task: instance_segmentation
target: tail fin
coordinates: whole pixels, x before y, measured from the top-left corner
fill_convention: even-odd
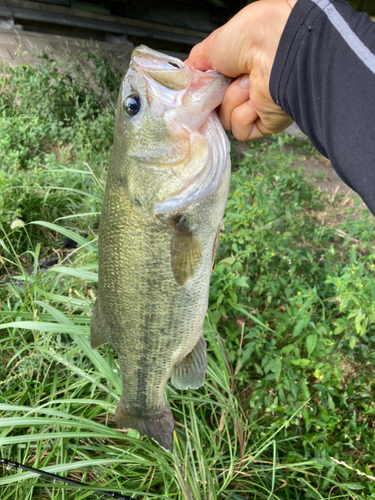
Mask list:
[[[138,430],[141,435],[145,435],[155,440],[165,449],[173,453],[173,441],[174,419],[170,409],[167,407],[160,412],[149,415],[132,415],[127,412],[124,404],[121,398],[119,404],[116,410],[115,417],[116,424],[121,428],[130,428]]]

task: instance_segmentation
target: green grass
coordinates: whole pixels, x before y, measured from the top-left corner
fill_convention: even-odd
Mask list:
[[[35,284],[29,289],[35,300],[24,305],[34,309],[34,313],[17,311],[13,316],[16,321],[3,325],[10,333],[2,339],[7,357],[5,367],[15,365],[18,373],[16,377],[10,372],[2,382],[2,400],[7,402],[0,405],[3,416],[0,420],[2,456],[56,473],[72,472],[70,476],[87,481],[107,490],[143,493],[148,497],[191,498],[268,498],[281,482],[288,480],[288,495],[274,493],[273,498],[300,498],[306,480],[309,485],[323,477],[324,461],[308,460],[290,461],[279,459],[280,452],[291,440],[284,435],[288,421],[272,432],[259,433],[258,423],[251,423],[235,397],[233,373],[220,338],[208,322],[204,330],[210,346],[207,380],[203,390],[179,392],[168,386],[167,397],[177,421],[173,455],[166,453],[153,443],[139,437],[136,432],[123,433],[113,427],[113,415],[121,391],[117,364],[109,347],[103,348],[100,353],[91,350],[87,338],[89,318],[84,303],[72,298],[71,308],[83,308],[83,314],[65,314],[60,311],[67,302],[63,295],[60,308],[53,307]],[[0,480],[3,498],[35,498],[47,486],[32,474],[23,472],[16,474],[5,474]],[[66,498],[91,498],[86,490],[70,492],[65,488]],[[61,488],[49,486],[50,498],[63,498]],[[56,293],[52,298],[57,306],[58,298]],[[38,300],[40,292],[45,301]]]
[[[125,432],[114,427],[113,416],[121,391],[117,356],[108,344],[93,352],[89,346],[88,333],[97,280],[97,231],[113,131],[114,101],[120,75],[95,53],[90,54],[98,74],[91,86],[73,62],[60,74],[58,66],[42,59],[39,67],[4,68],[0,80],[0,148],[3,165],[0,182],[0,451],[3,457],[88,483],[92,488],[123,492],[136,498],[282,500],[375,498],[375,484],[373,467],[375,409],[374,402],[374,278],[375,260],[373,220],[357,203],[342,204],[343,198],[328,199],[304,181],[294,166],[298,156],[285,153],[284,141],[277,138],[251,143],[246,154],[234,156],[231,189],[211,285],[209,309],[204,331],[209,344],[207,381],[200,391],[177,391],[169,385],[165,392],[176,421],[173,455],[133,431]],[[30,499],[74,500],[101,498],[90,490],[54,483],[27,472],[0,469],[0,499]],[[321,225],[320,213],[340,213],[339,224],[332,215],[329,225]],[[46,269],[40,266],[41,259],[57,257],[58,265]],[[71,251],[63,246],[64,237],[75,240],[79,246]]]

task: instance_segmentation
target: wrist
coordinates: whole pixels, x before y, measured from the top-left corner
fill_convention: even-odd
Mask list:
[[[248,74],[252,68],[252,62],[254,59],[254,52],[261,52],[271,64],[275,58],[276,52],[283,32],[293,8],[298,0],[261,0],[249,5],[248,10],[250,24],[250,28],[258,35],[252,39],[252,43],[248,60],[249,68]],[[253,6],[253,10],[249,9]]]

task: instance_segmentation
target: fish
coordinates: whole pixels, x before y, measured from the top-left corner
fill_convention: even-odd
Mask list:
[[[99,251],[98,289],[90,324],[91,347],[95,349],[108,341],[117,353],[121,375],[122,393],[115,414],[117,427],[134,429],[154,440],[166,450],[173,451],[174,418],[165,398],[165,389],[168,379],[178,390],[197,389],[204,384],[207,358],[203,327],[208,305],[210,278],[229,189],[230,173],[230,144],[215,110],[221,103],[230,79],[213,70],[202,72],[169,55],[160,53],[142,45],[136,48],[132,54],[129,68],[121,84],[116,111],[114,138],[99,227]]]

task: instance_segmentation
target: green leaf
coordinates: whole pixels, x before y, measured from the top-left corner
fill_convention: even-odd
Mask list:
[[[277,381],[280,379],[281,372],[282,368],[282,362],[279,357],[277,357],[273,359],[270,367],[272,372],[275,374],[275,377]]]
[[[220,307],[219,306],[223,300],[225,296],[224,295],[223,293],[220,293],[217,299],[216,303],[216,307]]]
[[[306,400],[310,398],[310,393],[307,386],[306,382],[303,378],[301,381],[301,387],[303,395],[304,396]],[[309,414],[306,411],[307,415]],[[308,421],[309,423],[309,418]]]
[[[353,336],[351,336],[349,341],[349,345],[350,349],[352,349],[353,350],[356,344],[357,340],[357,338]]]
[[[235,278],[233,281],[236,286],[243,287],[249,287],[248,283],[246,278]]]
[[[335,322],[333,323],[336,327],[333,333],[334,335],[338,335],[338,334],[342,333],[347,325],[343,324],[339,324],[338,322]]]
[[[88,251],[93,252],[97,252],[97,247],[92,241],[88,241],[84,238],[76,233],[68,229],[58,225],[44,221],[33,221],[28,224],[33,224],[42,226],[50,229],[64,235],[69,238],[78,243],[81,247],[85,247]]]
[[[361,490],[365,488],[365,486],[361,486],[360,484],[356,483],[343,483],[340,485],[344,488],[346,488],[352,490]]]
[[[328,403],[329,407],[333,412],[336,409],[335,406],[334,402],[331,396],[331,395],[328,394]]]
[[[310,322],[310,317],[306,317],[299,320],[298,321],[293,331],[292,338],[297,336],[303,329],[307,327]]]
[[[91,460],[82,460],[65,464],[59,464],[48,466],[43,467],[43,470],[50,473],[60,474],[65,471],[69,471],[77,469],[83,469],[87,466],[88,470],[96,466],[98,467],[104,464],[101,459],[93,459]],[[30,479],[35,479],[35,472],[23,472],[10,476],[6,476],[0,479],[0,485],[3,484],[19,483],[23,480]],[[107,464],[113,463],[114,465],[119,463],[118,457],[114,459],[105,458]]]
[[[291,350],[292,352],[295,346],[293,345],[295,344],[290,344],[285,346],[280,350],[280,354],[286,355],[290,354]]]
[[[53,333],[63,333],[79,335],[89,335],[89,327],[87,326],[71,324],[72,325],[64,325],[60,323],[41,322],[31,321],[18,321],[9,323],[0,324],[0,329],[17,328],[35,331],[41,331]]]
[[[242,360],[241,358],[242,364],[246,362],[251,356],[254,351],[255,343],[253,342],[249,342],[246,346],[242,353]]]
[[[261,321],[253,315],[251,313],[247,312],[245,308],[242,305],[234,303],[235,302],[228,301],[229,304],[232,308],[241,312],[253,320],[253,322],[261,326],[267,330],[272,332],[275,333],[272,329],[268,327]]]
[[[237,257],[228,257],[224,259],[219,262],[218,264],[227,264],[231,265],[235,262],[236,258]]]
[[[310,364],[310,360],[305,358],[301,358],[300,361],[300,366],[304,367]]]
[[[90,272],[88,271],[82,270],[79,268],[72,268],[61,266],[57,267],[53,267],[49,269],[49,273],[50,272],[60,273],[65,275],[77,277],[87,281],[97,282],[98,281],[98,277],[97,273]]]
[[[105,359],[100,355],[98,351],[92,349],[87,339],[81,336],[77,336],[71,333],[71,337],[91,361],[100,373],[119,391],[121,390],[121,382],[119,377],[113,370]],[[46,310],[50,312],[57,321],[66,324],[70,324],[71,320],[54,307],[46,303],[37,301],[38,305],[42,305]]]
[[[306,347],[308,355],[310,357],[315,348],[317,343],[318,337],[319,336],[315,333],[311,334],[306,337]]]

